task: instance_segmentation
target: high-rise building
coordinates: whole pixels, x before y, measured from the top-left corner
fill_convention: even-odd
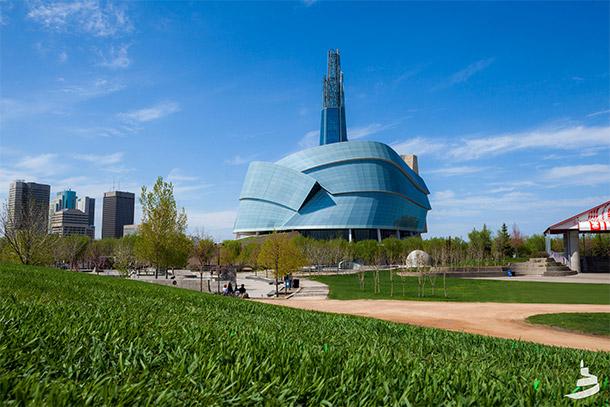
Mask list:
[[[323,102],[321,116],[320,141],[320,145],[328,144],[347,141],[344,95],[343,74],[341,70],[339,50],[328,50],[328,61],[327,74],[323,80]]]
[[[134,224],[135,193],[119,191],[112,191],[104,193],[103,203],[102,226],[102,238],[119,238],[123,236],[124,226]]]
[[[89,236],[92,240],[94,237],[94,227],[89,225],[88,216],[83,211],[76,209],[62,209],[54,213],[51,219],[51,228],[50,232],[56,234],[63,236],[72,235],[84,235]]]
[[[23,180],[17,180],[11,183],[9,191],[8,208],[9,226],[18,229],[32,225],[40,229],[40,231],[46,231],[48,219],[50,189],[49,185],[30,182],[26,182]]]
[[[87,214],[89,226],[94,226],[95,212],[95,198],[85,197],[83,198],[77,198],[76,208]]]
[[[65,209],[76,209],[76,198],[77,200],[76,192],[69,189],[68,190],[60,191],[55,194],[51,201],[49,208],[48,222],[49,228],[49,233],[52,233],[51,228],[51,222],[53,218],[54,214]]]

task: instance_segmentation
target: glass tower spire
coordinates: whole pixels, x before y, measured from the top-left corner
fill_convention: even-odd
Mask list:
[[[321,115],[320,145],[330,144],[333,143],[347,141],[344,98],[343,75],[341,71],[339,50],[328,50],[328,63],[327,74],[323,80],[323,103]]]

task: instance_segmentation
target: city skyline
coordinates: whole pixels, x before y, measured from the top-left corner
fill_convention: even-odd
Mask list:
[[[418,154],[420,171],[431,192],[427,236],[465,235],[474,227],[517,223],[525,234],[540,233],[552,222],[608,200],[610,135],[608,95],[608,3],[442,4],[401,3],[378,6],[368,3],[343,5],[321,2],[264,4],[230,3],[222,7],[209,3],[148,5],[116,2],[32,3],[3,2],[0,6],[1,54],[2,65],[0,112],[0,198],[7,199],[9,183],[18,178],[52,185],[51,195],[70,188],[99,201],[116,184],[138,195],[142,185],[151,185],[158,174],[174,183],[178,205],[186,208],[191,231],[202,228],[219,240],[230,238],[241,186],[250,160],[274,160],[319,143],[320,91],[328,49],[340,48],[345,79],[347,138],[387,143],[400,154]],[[96,234],[101,234],[101,205],[96,205]],[[387,44],[383,38],[401,39]]]

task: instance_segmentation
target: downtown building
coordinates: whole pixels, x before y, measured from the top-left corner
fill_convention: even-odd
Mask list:
[[[75,235],[84,235],[94,239],[95,231],[94,227],[89,225],[89,216],[79,209],[69,208],[67,209],[63,209],[56,212],[52,215],[51,222],[51,228],[50,233],[62,236]]]
[[[124,234],[124,225],[134,225],[135,195],[134,193],[119,191],[111,191],[104,193],[103,203],[102,224],[102,238],[121,238]]]
[[[51,201],[49,209],[49,223],[48,227],[49,233],[56,234],[64,236],[76,234],[89,236],[91,239],[95,239],[94,213],[95,203],[95,199],[87,197],[81,198],[77,197],[76,192],[71,190],[65,190],[56,193],[55,197]]]
[[[50,192],[50,185],[42,184],[20,180],[16,180],[10,184],[8,202],[7,227],[18,229],[33,227],[42,232],[47,232]]]
[[[252,162],[248,169],[239,199],[239,208],[233,231],[238,238],[269,233],[276,231],[297,231],[303,235],[319,239],[342,238],[351,241],[372,239],[379,240],[392,236],[400,238],[419,235],[427,231],[426,216],[431,207],[428,199],[429,191],[423,179],[419,175],[416,155],[400,156],[386,144],[370,141],[348,141],[345,111],[343,73],[341,72],[339,52],[331,50],[328,54],[328,70],[323,82],[323,103],[321,115],[320,145],[291,154],[276,162]]]

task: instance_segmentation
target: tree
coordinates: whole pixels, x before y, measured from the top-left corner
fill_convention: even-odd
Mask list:
[[[134,268],[136,264],[135,248],[136,242],[138,239],[137,235],[135,236],[125,236],[117,240],[114,249],[114,268],[116,269],[124,276],[128,275],[129,270]]]
[[[115,246],[118,240],[110,238],[104,239],[91,241],[87,248],[87,252],[85,255],[86,259],[92,264],[95,269],[99,271],[105,264],[108,258],[113,256]]]
[[[258,263],[266,268],[273,269],[275,278],[276,290],[276,296],[279,296],[279,279],[283,279],[287,275],[306,265],[306,260],[301,252],[298,248],[294,240],[285,234],[281,234],[274,232],[266,238],[261,247],[258,257]]]
[[[382,244],[385,248],[386,253],[390,264],[397,264],[400,260],[401,254],[403,249],[403,245],[401,240],[400,240],[395,237],[391,237],[383,240]]]
[[[89,237],[81,235],[69,235],[61,238],[60,243],[63,248],[65,259],[69,264],[71,269],[77,271],[78,269],[78,262],[83,259],[87,250],[88,245],[90,241]]]
[[[139,237],[136,242],[135,248],[138,255],[155,267],[155,276],[157,279],[159,269],[167,270],[167,268],[185,264],[190,253],[190,241],[185,234],[187,219],[184,209],[178,211],[174,197],[172,183],[165,182],[160,176],[150,191],[143,185],[140,198],[140,203],[142,207],[142,222],[138,233]]]
[[[363,240],[357,242],[354,247],[354,254],[356,258],[362,260],[364,263],[369,265],[374,264],[376,255],[378,250],[379,243],[375,240]]]
[[[241,251],[239,257],[239,263],[243,265],[247,265],[255,269],[257,266],[257,262],[258,256],[260,249],[260,244],[255,241],[250,241],[242,245]]]
[[[236,240],[226,240],[222,242],[221,251],[221,264],[229,266],[233,266],[238,264],[241,251],[242,247],[240,242]]]
[[[523,236],[520,231],[517,224],[515,222],[512,227],[511,236],[511,244],[513,251],[518,258],[522,253],[522,248],[524,244],[524,241]]]
[[[545,236],[538,234],[533,235],[529,236],[525,239],[523,246],[527,253],[531,255],[532,254],[541,252],[545,251]]]
[[[512,253],[511,238],[508,232],[508,229],[505,223],[503,223],[494,240],[494,251],[497,255],[498,260],[501,260],[505,258],[510,256]]]
[[[45,221],[48,209],[32,200],[29,200],[27,205],[23,207],[20,213],[9,213],[8,205],[5,202],[0,213],[0,234],[6,239],[6,243],[11,249],[22,264],[43,264],[47,262],[51,256],[52,246],[55,240],[55,236],[49,235],[47,229],[48,225]]]
[[[469,241],[469,250],[472,257],[476,259],[481,263],[491,254],[492,243],[491,236],[491,232],[484,223],[482,230],[478,231],[475,227],[468,235]]]
[[[193,238],[193,252],[192,254],[199,264],[199,269],[202,273],[204,266],[209,265],[216,252],[216,245],[214,241],[211,237],[207,236],[202,236]]]

